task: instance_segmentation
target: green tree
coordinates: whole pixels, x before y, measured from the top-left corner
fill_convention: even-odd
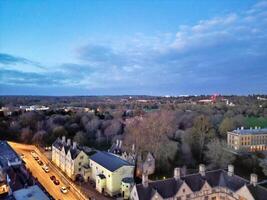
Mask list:
[[[260,160],[259,164],[262,169],[263,172],[266,176],[267,174],[267,159],[266,158],[264,159],[260,159]]]
[[[234,122],[232,118],[227,117],[225,118],[224,118],[219,127],[219,132],[221,136],[226,137],[228,131],[233,130],[235,127]]]
[[[88,141],[87,137],[86,136],[85,132],[81,131],[78,131],[75,135],[73,139],[75,141],[80,145],[86,145]]]
[[[232,163],[235,159],[235,157],[231,152],[227,151],[227,145],[225,141],[221,141],[218,139],[214,139],[210,141],[207,146],[207,150],[205,152],[205,156],[209,161],[211,169],[212,168],[225,168],[228,164]]]
[[[203,160],[203,155],[205,148],[205,147],[209,142],[211,139],[215,137],[215,131],[213,127],[209,117],[203,115],[199,115],[194,121],[194,123],[192,128],[189,132],[190,136],[189,138],[190,138],[189,144],[190,143],[192,147],[192,151],[198,161],[202,162]]]

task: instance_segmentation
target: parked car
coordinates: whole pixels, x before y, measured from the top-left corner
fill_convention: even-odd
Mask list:
[[[37,161],[40,166],[44,165],[42,164],[44,163],[40,160]]]
[[[50,179],[53,181],[57,179],[56,178],[53,174],[51,177],[50,175]]]
[[[38,159],[38,155],[33,151],[31,151],[31,152],[32,157],[36,160],[37,157]]]
[[[55,179],[53,182],[55,185],[59,185],[60,184],[59,180]]]
[[[64,194],[68,193],[68,188],[64,186],[60,188],[60,191]]]
[[[42,168],[47,174],[50,170],[50,168],[46,165],[45,164]]]

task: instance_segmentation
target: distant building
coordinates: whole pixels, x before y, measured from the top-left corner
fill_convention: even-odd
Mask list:
[[[199,173],[181,176],[180,168],[175,168],[174,173],[174,177],[169,179],[154,181],[149,182],[147,175],[143,175],[142,184],[138,184],[134,186],[131,192],[130,199],[133,200],[161,200],[165,199],[172,200],[266,200],[267,194],[267,190],[263,187],[258,185],[258,179],[256,174],[251,174],[251,178],[250,181],[244,179],[234,174],[234,166],[230,165],[228,167],[228,171],[222,170],[222,169],[210,171],[205,171],[205,165],[200,164],[199,169]]]
[[[53,143],[52,148],[52,162],[54,163],[73,180],[75,180],[78,176],[87,177],[84,179],[87,179],[89,175],[88,172],[89,158],[87,154],[79,147],[78,147],[76,142],[71,143],[71,139],[66,140],[66,136],[63,136],[62,139],[59,138]]]
[[[42,111],[49,110],[49,107],[41,105],[32,105],[30,106],[20,106],[21,111],[22,110],[29,111]]]
[[[90,157],[90,162],[91,174],[90,178],[95,181],[96,185],[96,189],[101,193],[107,192],[105,193],[107,193],[111,196],[118,194],[122,191],[124,196],[124,194],[129,194],[130,192],[130,184],[132,184],[130,180],[132,180],[134,175],[134,165],[130,163],[111,153],[105,152],[101,152],[99,151]],[[127,191],[126,192],[126,188],[123,187],[128,185],[126,184],[129,184],[129,190]]]
[[[129,151],[125,151],[123,147],[122,146],[122,140],[116,140],[116,143],[113,143],[113,144],[109,150],[109,152],[114,154],[134,165],[136,164],[136,159],[137,155],[135,150],[135,146],[133,143],[131,150]]]
[[[249,128],[251,129],[244,129],[242,126],[241,129],[237,129],[232,131],[227,132],[227,142],[229,147],[236,151],[252,151],[250,152],[259,151],[266,151],[267,149],[267,128],[261,128],[255,127],[255,129]]]

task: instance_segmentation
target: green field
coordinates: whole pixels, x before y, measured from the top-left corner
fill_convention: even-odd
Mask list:
[[[262,117],[256,118],[258,117],[246,117],[245,120],[246,127],[252,127],[254,128],[255,126],[263,128],[267,128],[267,118]]]

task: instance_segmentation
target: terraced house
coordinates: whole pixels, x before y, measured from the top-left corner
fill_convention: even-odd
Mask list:
[[[87,165],[88,167],[89,163],[89,158],[87,154],[81,149],[78,147],[76,142],[73,142],[73,144],[71,144],[71,140],[69,138],[66,142],[66,139],[64,135],[61,140],[59,137],[53,144],[52,147],[52,162],[56,164],[64,173],[72,179],[75,180],[78,175],[81,175],[82,177],[86,177],[86,172],[85,170]],[[89,175],[88,173],[87,178]]]
[[[165,199],[172,200],[267,200],[267,190],[263,187],[257,184],[258,182],[258,178],[256,174],[251,174],[251,178],[250,181],[247,180],[234,174],[234,166],[230,165],[228,167],[228,172],[222,169],[210,171],[205,171],[205,165],[199,165],[199,173],[188,175],[181,176],[180,168],[175,168],[174,173],[174,177],[169,179],[149,182],[147,176],[143,174],[142,184],[138,184],[134,186],[131,192],[130,199],[133,200],[161,200]]]

